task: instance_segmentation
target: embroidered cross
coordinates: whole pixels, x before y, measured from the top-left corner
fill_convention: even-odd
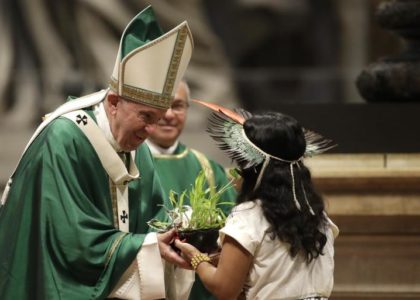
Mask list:
[[[76,120],[77,124],[80,124],[82,121],[84,126],[85,125],[87,124],[87,119],[86,115],[81,116],[80,114],[76,116]]]
[[[120,214],[120,218],[124,224],[125,222],[126,224],[126,219],[128,219],[128,215],[125,210],[123,210],[123,214],[121,216]]]

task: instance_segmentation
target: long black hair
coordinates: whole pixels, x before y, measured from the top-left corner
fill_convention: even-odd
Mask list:
[[[300,204],[300,211],[294,202],[292,178],[289,162],[271,159],[264,172],[260,185],[254,190],[258,175],[261,170],[262,164],[258,166],[241,170],[243,182],[237,201],[238,204],[247,201],[261,200],[262,208],[265,217],[271,225],[270,234],[272,239],[278,238],[282,241],[290,244],[290,255],[294,257],[299,254],[303,254],[308,263],[322,254],[323,249],[327,239],[322,227],[326,225],[326,217],[324,213],[324,203],[322,197],[315,191],[308,168],[300,161],[293,166],[296,196]],[[277,112],[269,112],[269,113],[254,115],[244,123],[244,130],[247,136],[254,144],[267,153],[285,160],[294,161],[302,157],[306,148],[306,144],[303,129],[294,118]],[[306,202],[305,197],[310,205],[310,208]]]

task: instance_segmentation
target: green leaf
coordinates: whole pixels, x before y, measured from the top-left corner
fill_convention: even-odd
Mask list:
[[[225,205],[234,205],[234,203],[221,200],[221,196],[227,189],[232,188],[233,179],[227,184],[219,189],[217,187],[211,188],[206,187],[207,185],[207,180],[204,171],[200,171],[189,191],[185,190],[179,195],[175,192],[171,190],[169,194],[169,197],[172,209],[164,207],[167,215],[172,223],[161,224],[152,220],[149,225],[150,226],[158,227],[162,225],[162,227],[166,226],[166,228],[183,225],[183,218],[187,217],[185,213],[187,207],[184,205],[186,196],[189,200],[192,211],[191,216],[188,220],[188,228],[177,228],[180,230],[185,230],[211,228],[219,228],[223,226],[226,220],[226,216],[220,206]],[[175,219],[177,219],[177,224],[174,224]]]

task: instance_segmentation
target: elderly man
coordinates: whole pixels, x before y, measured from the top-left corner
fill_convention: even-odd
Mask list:
[[[156,162],[156,168],[161,178],[166,195],[172,190],[180,194],[186,189],[190,189],[196,177],[201,170],[204,170],[207,180],[207,186],[215,188],[219,188],[227,184],[229,180],[224,168],[219,164],[209,159],[202,153],[196,150],[190,148],[179,142],[179,138],[185,126],[189,104],[190,96],[190,91],[186,82],[182,81],[177,90],[171,108],[167,110],[162,119],[158,121],[156,129],[152,132],[146,142],[151,150]],[[197,276],[196,281],[193,286],[191,292],[190,299],[215,299],[204,287]],[[237,198],[235,188],[231,188],[223,194],[222,199],[226,201],[233,201]],[[225,212],[228,213],[230,207],[225,207]]]
[[[173,239],[174,231],[163,234],[150,233],[146,222],[159,215],[164,199],[159,177],[155,171],[153,161],[147,146],[141,144],[154,129],[158,121],[170,106],[177,86],[188,64],[193,47],[190,29],[185,21],[164,35],[156,20],[152,8],[148,7],[140,13],[129,23],[122,36],[116,62],[110,83],[110,88],[66,103],[49,115],[36,131],[8,183],[1,199],[0,220],[0,299],[102,299],[106,297],[125,299],[156,299],[165,297],[163,259],[182,267],[188,267],[187,263],[168,246]]]

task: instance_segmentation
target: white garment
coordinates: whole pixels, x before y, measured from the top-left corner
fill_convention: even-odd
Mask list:
[[[164,263],[160,256],[157,237],[156,233],[148,233],[136,257],[129,267],[124,273],[111,293],[108,297],[116,297],[120,299],[143,300],[165,298],[164,271]],[[98,126],[102,131],[108,141],[116,152],[122,150],[114,138],[111,131],[109,121],[107,117],[103,102],[95,106],[94,113],[97,120]]]
[[[148,146],[150,150],[153,155],[171,155],[174,153],[178,146],[179,142],[178,140],[171,146],[168,148],[164,148],[156,144],[149,139],[145,139],[147,140],[145,141]]]
[[[136,258],[122,276],[114,289],[108,297],[113,298],[135,300],[147,300],[165,298],[164,275],[163,262],[161,259],[159,251],[156,233],[149,233],[146,236],[142,246]]]
[[[328,224],[326,229],[327,241],[323,251],[324,254],[315,259],[308,265],[303,257],[299,255],[294,258],[290,257],[288,244],[276,239],[272,240],[266,232],[270,225],[265,218],[260,205],[260,201],[254,202],[244,202],[235,207],[226,221],[225,227],[220,230],[220,241],[223,241],[224,236],[228,235],[240,243],[254,258],[245,286],[247,299],[299,299],[318,296],[329,297],[333,287],[334,255],[334,240],[338,233],[338,228],[327,216]]]

